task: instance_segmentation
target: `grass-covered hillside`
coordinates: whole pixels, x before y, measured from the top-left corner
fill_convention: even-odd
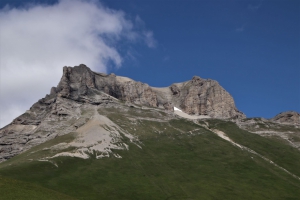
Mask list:
[[[181,199],[273,199],[300,199],[300,180],[257,155],[242,149],[221,138],[210,130],[217,129],[224,132],[235,142],[249,148],[274,162],[296,176],[300,176],[300,151],[275,138],[265,138],[240,129],[233,123],[220,120],[191,121],[179,118],[159,110],[133,108],[107,107],[99,107],[98,113],[106,116],[126,132],[138,137],[140,144],[131,143],[127,137],[123,137],[123,142],[129,144],[129,150],[112,150],[123,158],[112,157],[97,159],[92,154],[90,159],[84,159],[68,157],[57,157],[47,161],[38,161],[44,154],[48,156],[47,147],[63,141],[67,143],[74,137],[74,133],[56,138],[0,164],[0,199],[84,199],[88,200],[109,199]]]

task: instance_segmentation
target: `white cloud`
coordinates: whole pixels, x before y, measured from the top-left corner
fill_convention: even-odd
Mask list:
[[[7,124],[30,107],[35,102],[49,92],[51,87],[57,85],[62,74],[62,66],[74,66],[83,63],[90,67],[92,70],[106,72],[108,63],[113,63],[115,67],[120,67],[122,63],[122,56],[117,49],[118,42],[125,39],[132,43],[140,41],[144,42],[149,47],[155,47],[155,42],[152,32],[140,27],[136,28],[137,24],[127,19],[124,12],[110,9],[102,5],[96,1],[72,0],[61,0],[53,5],[41,5],[35,4],[22,8],[11,8],[7,6],[0,11],[0,79],[0,127]]]

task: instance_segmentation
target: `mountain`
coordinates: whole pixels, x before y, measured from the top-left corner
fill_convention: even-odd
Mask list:
[[[64,67],[62,77],[57,87],[51,88],[50,94],[33,105],[26,113],[15,119],[12,123],[1,130],[0,147],[2,152],[0,156],[0,161],[3,161],[46,141],[73,131],[87,122],[82,116],[82,107],[92,107],[87,109],[93,109],[92,105],[99,105],[105,103],[112,103],[121,101],[132,104],[156,108],[168,111],[172,111],[175,106],[181,109],[187,114],[202,115],[215,118],[245,118],[245,115],[236,109],[232,96],[227,92],[214,80],[208,80],[195,76],[192,80],[182,83],[173,84],[169,87],[165,88],[153,88],[146,84],[112,74],[108,75],[91,71],[87,66],[82,64],[74,67]],[[65,121],[59,122],[63,119]]]
[[[64,67],[62,77],[57,87],[52,88],[49,95],[35,103],[31,108],[8,125],[0,130],[0,185],[7,185],[0,188],[3,199],[269,199],[297,199],[300,195],[300,133],[299,112],[284,112],[271,119],[255,118],[248,118],[236,108],[232,96],[215,81],[194,76],[192,80],[181,83],[175,83],[165,88],[155,88],[143,83],[124,77],[93,72],[85,64],[73,67]],[[55,191],[52,196],[50,191]]]

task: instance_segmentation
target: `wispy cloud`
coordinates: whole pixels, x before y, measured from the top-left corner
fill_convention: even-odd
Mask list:
[[[152,48],[156,47],[156,41],[153,36],[153,32],[151,31],[144,31],[143,33],[145,40],[145,41],[148,46],[148,47]]]
[[[255,5],[251,4],[248,4],[248,9],[252,11],[256,11],[261,8],[262,4],[262,2],[260,2],[260,3]]]
[[[1,54],[0,65],[0,111],[1,115],[0,124],[1,128],[27,109],[37,100],[45,95],[49,91],[52,86],[56,86],[62,74],[62,66],[73,66],[82,63],[86,64],[94,70],[98,71],[107,72],[107,63],[112,63],[116,67],[121,67],[123,60],[123,56],[118,50],[118,42],[126,40],[131,44],[138,42],[142,42],[151,48],[155,46],[156,42],[153,37],[153,33],[145,28],[145,23],[142,27],[133,20],[128,20],[126,13],[107,8],[95,0],[59,0],[58,3],[51,5],[32,4],[26,7],[20,8],[15,8],[7,6],[0,11],[0,38],[1,42],[0,49]]]
[[[236,32],[243,32],[245,30],[245,26],[244,25],[235,29]]]
[[[145,24],[145,22],[138,16],[136,16],[135,21],[135,26],[136,24],[135,28],[140,31],[142,30],[143,34],[142,40],[146,43],[148,47],[153,48],[155,48],[157,44],[157,43],[153,36],[153,32],[146,29]]]
[[[170,60],[170,57],[169,56],[165,56],[163,59],[164,62],[165,60],[165,62]]]

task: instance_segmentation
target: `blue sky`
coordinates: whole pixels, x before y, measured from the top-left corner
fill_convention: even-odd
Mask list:
[[[174,82],[179,82],[191,79],[195,75],[205,78],[215,79],[234,97],[237,107],[249,117],[258,116],[269,118],[282,111],[293,110],[300,112],[300,1],[127,1],[109,1],[104,2],[111,7],[124,10],[133,15],[139,15],[153,32],[158,44],[156,49],[141,50],[140,56],[137,63],[128,63],[118,70],[112,70],[117,74],[128,76],[155,86],[167,86]]]
[[[243,112],[249,117],[261,117],[270,118],[283,111],[292,110],[300,112],[300,0],[272,0],[266,1],[228,0],[224,1],[218,0],[125,0],[102,0],[100,5],[113,16],[117,12],[122,13],[118,19],[129,22],[122,27],[128,31],[117,36],[112,36],[108,33],[104,36],[106,44],[117,52],[121,60],[120,64],[114,56],[110,61],[105,62],[105,67],[98,67],[101,63],[91,68],[96,71],[103,71],[129,77],[135,80],[147,83],[151,86],[160,87],[168,86],[175,82],[180,82],[189,80],[195,75],[205,78],[217,80],[234,98],[237,108]],[[23,1],[11,0],[0,2],[0,7],[10,4],[10,9],[22,10],[24,5],[40,5],[53,5],[59,3],[55,1]],[[129,35],[135,35],[134,40]],[[120,32],[113,32],[114,35]]]

